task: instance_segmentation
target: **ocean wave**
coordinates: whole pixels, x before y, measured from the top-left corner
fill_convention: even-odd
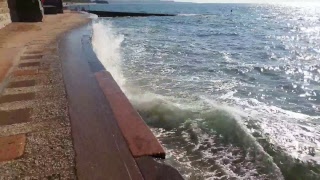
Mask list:
[[[319,117],[296,113],[263,103],[255,99],[243,98],[236,97],[233,91],[217,97],[209,97],[202,95],[195,95],[197,100],[181,99],[174,96],[165,96],[153,93],[129,83],[122,71],[121,45],[124,39],[123,35],[117,33],[110,20],[99,20],[93,22],[93,33],[92,42],[95,53],[105,67],[114,77],[129,98],[131,102],[158,137],[169,153],[169,158],[168,162],[178,168],[186,178],[202,179],[212,177],[246,179],[282,179],[294,176],[299,177],[318,177],[320,173],[318,155],[313,154],[319,152],[319,129],[312,127],[312,123],[320,119]]]
[[[214,32],[210,33],[207,33],[195,34],[199,37],[203,37],[218,36],[239,36],[239,34],[234,32],[228,32],[230,33],[224,32]]]
[[[98,19],[98,15],[90,13],[84,11],[80,11],[78,12],[83,14],[88,15],[88,18],[93,19]]]
[[[105,21],[98,19],[96,19],[92,24],[93,31],[92,34],[92,47],[98,58],[106,69],[110,72],[120,86],[121,88],[125,83],[125,79],[123,76],[121,64],[122,64],[121,59],[122,61],[121,54],[121,44],[124,40],[124,36],[122,35],[116,34],[116,32],[114,32],[112,23],[109,21]]]
[[[196,104],[185,106],[170,102],[170,98],[161,99],[161,96],[153,96],[149,93],[148,97],[132,98],[131,101],[148,124],[155,129],[160,140],[170,151],[174,155],[179,157],[173,157],[175,161],[181,162],[184,166],[181,171],[190,171],[186,167],[193,169],[193,173],[187,173],[189,178],[197,175],[195,168],[211,167],[211,170],[207,169],[208,176],[214,172],[219,174],[219,176],[233,177],[241,179],[279,179],[293,177],[302,177],[311,179],[315,179],[319,178],[319,166],[315,157],[307,154],[314,152],[314,145],[305,143],[303,148],[293,149],[287,140],[293,136],[287,133],[299,132],[305,134],[308,130],[311,134],[316,130],[306,126],[285,127],[292,125],[282,122],[276,123],[264,120],[263,124],[259,121],[261,114],[255,114],[255,116],[238,108],[227,106],[207,99],[203,100],[210,103],[212,108],[204,111],[200,104]],[[310,120],[315,119],[320,117],[311,117],[301,114],[287,111],[274,107],[267,107],[259,106],[267,114],[274,112],[283,113],[285,117],[292,117],[306,118]],[[302,139],[291,139],[292,142],[297,142],[301,143]],[[299,150],[300,156],[293,156]],[[252,100],[252,104],[260,104]],[[201,158],[201,166],[197,166]],[[310,138],[305,137],[304,142]],[[303,158],[300,155],[305,154]],[[209,165],[216,166],[213,168]],[[305,127],[306,131],[302,131]]]
[[[201,104],[196,108],[194,104],[189,106],[185,103],[173,102],[174,97],[166,97],[144,92],[131,86],[126,85],[126,80],[122,74],[121,63],[121,55],[120,48],[123,40],[123,36],[117,35],[109,21],[104,21],[98,20],[93,23],[93,33],[92,42],[95,53],[107,70],[108,69],[125,92],[134,106],[138,111],[147,123],[157,131],[163,129],[168,134],[172,133],[176,136],[175,140],[168,138],[159,138],[171,153],[185,151],[188,157],[183,160],[177,156],[173,157],[180,166],[181,171],[189,171],[188,167],[192,169],[190,176],[203,177],[209,178],[213,176],[228,177],[263,177],[269,175],[263,174],[259,174],[255,164],[264,163],[263,167],[267,172],[272,169],[270,174],[276,174],[281,177],[281,174],[276,165],[272,162],[272,158],[265,153],[258,143],[255,142],[253,138],[246,138],[252,136],[246,133],[236,120],[228,116],[225,112],[217,110],[201,112]],[[251,154],[255,155],[259,154],[259,159],[252,160]],[[172,149],[171,146],[176,143],[178,147]],[[200,173],[205,166],[208,171]],[[231,141],[237,142],[238,146],[232,144]],[[188,177],[188,172],[183,174]],[[196,169],[200,172],[195,174]],[[195,123],[200,121],[204,123]],[[235,129],[237,133],[234,133]]]
[[[178,14],[178,16],[201,16],[203,14]]]
[[[239,115],[245,125],[263,147],[266,152],[271,155],[276,163],[281,169],[283,175],[288,179],[292,179],[292,177],[299,177],[307,179],[316,179],[320,178],[320,159],[316,152],[319,152],[319,127],[314,125],[314,123],[320,121],[320,116],[311,116],[282,109],[275,106],[265,104],[255,99],[249,99],[237,98],[232,94],[229,96],[222,96],[211,103],[215,104],[218,100],[238,105],[238,109],[242,110],[240,114],[236,111],[229,111]],[[205,100],[210,102],[209,98],[204,98]],[[296,170],[300,170],[299,174]]]
[[[218,176],[232,178],[255,178],[260,179],[267,178],[274,178],[281,179],[281,173],[279,169],[272,159],[263,149],[245,128],[229,113],[223,109],[215,108],[211,110],[201,111],[201,105],[194,105],[184,106],[179,103],[172,103],[169,98],[162,99],[162,96],[153,96],[150,94],[147,96],[131,96],[131,102],[145,120],[154,130],[162,143],[174,154],[185,154],[181,157],[172,157],[186,166],[180,168],[180,170],[188,172],[188,167],[194,170],[198,168],[198,172],[202,168],[206,167],[206,172],[208,177],[214,173]],[[201,173],[198,174],[193,171],[193,173],[188,173],[188,178],[201,175]],[[171,146],[179,146],[172,150]]]

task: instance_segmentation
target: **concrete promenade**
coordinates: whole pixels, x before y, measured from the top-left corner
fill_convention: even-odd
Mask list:
[[[0,179],[43,179],[47,178],[76,179],[73,145],[71,135],[70,121],[68,116],[66,95],[62,75],[61,60],[57,54],[58,50],[57,41],[66,31],[89,22],[88,19],[79,14],[71,13],[54,16],[46,16],[43,23],[13,23],[0,30],[0,110]]]
[[[103,67],[92,52],[83,51],[89,40],[84,34],[90,21],[85,15],[67,12],[65,14],[46,16],[43,23],[13,23],[0,30],[0,179],[110,179],[114,180],[131,179],[182,179],[181,175],[173,168],[154,158],[165,158],[165,151],[125,96],[112,77]]]

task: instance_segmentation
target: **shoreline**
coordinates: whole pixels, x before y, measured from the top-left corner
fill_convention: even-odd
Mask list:
[[[109,74],[109,81],[105,79],[106,71],[94,54],[90,55],[91,59],[86,58],[86,53],[82,52],[83,34],[91,20],[83,14],[66,11],[65,15],[45,16],[44,23],[13,23],[0,30],[0,35],[13,31],[0,45],[0,53],[13,47],[12,52],[7,53],[7,69],[1,69],[0,78],[1,85],[0,108],[0,139],[0,174],[5,178],[53,178],[58,177],[64,179],[99,179],[105,177],[114,177],[111,179],[165,179],[169,177],[176,179],[183,179],[178,171],[170,166],[155,161],[151,156],[164,158],[165,153],[158,141],[132,106],[124,94],[118,91],[115,99],[110,99],[113,95],[107,94],[109,88],[121,89]],[[123,104],[120,102],[126,102],[126,108],[122,110]],[[129,112],[126,116],[122,116],[123,112]],[[106,82],[110,86],[103,86]],[[129,127],[136,124],[135,128]],[[59,18],[63,18],[62,22]]]
[[[165,152],[160,144],[151,131],[131,104],[111,75],[107,72],[101,63],[97,58],[91,46],[91,40],[88,35],[90,31],[87,25],[76,29],[64,37],[60,43],[60,52],[61,56],[64,60],[62,65],[67,92],[72,129],[73,129],[74,144],[77,156],[76,157],[78,178],[80,176],[84,179],[98,179],[107,174],[110,179],[183,179],[179,172],[170,166],[156,160],[158,158],[165,158]]]

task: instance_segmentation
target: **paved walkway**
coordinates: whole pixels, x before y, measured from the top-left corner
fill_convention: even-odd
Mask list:
[[[139,169],[129,150],[127,145],[117,125],[110,107],[97,82],[93,73],[90,68],[87,60],[95,57],[87,57],[83,50],[83,45],[91,43],[85,38],[86,26],[73,31],[62,40],[60,52],[61,56],[64,60],[62,64],[64,77],[68,96],[69,108],[74,140],[75,150],[78,155],[76,158],[78,175],[83,179],[104,179],[107,173],[108,179],[121,180],[128,180],[132,179],[139,180],[143,179]]]
[[[62,62],[62,66],[67,95],[73,140],[76,156],[76,160],[77,178],[82,179],[143,180],[181,180],[182,178],[178,171],[171,167],[159,162],[155,161],[154,157],[165,158],[165,152],[160,144],[114,80],[109,72],[105,71],[103,66],[92,51],[90,35],[91,33],[88,27],[84,26],[76,29],[69,33],[61,40],[59,52]]]
[[[19,179],[23,178],[38,179],[76,179],[74,153],[71,135],[70,121],[68,116],[66,95],[62,77],[61,60],[57,54],[57,38],[67,31],[72,28],[88,22],[82,15],[73,13],[65,13],[65,14],[53,16],[46,16],[43,23],[13,23],[0,30],[0,123],[0,179]]]
[[[155,161],[153,157],[165,158],[165,153],[162,147],[108,72],[104,71],[103,67],[92,52],[83,52],[90,43],[90,38],[86,32],[88,30],[86,26],[81,26],[89,21],[83,15],[71,12],[59,15],[46,16],[43,23],[26,24],[22,23],[12,24],[0,30],[0,151],[0,179],[78,179],[143,180],[182,179],[181,175],[174,169],[162,163]],[[59,39],[64,33],[78,26],[80,26]]]

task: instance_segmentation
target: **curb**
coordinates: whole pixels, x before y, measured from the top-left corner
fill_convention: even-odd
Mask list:
[[[125,139],[134,158],[145,156],[150,156],[164,159],[166,155],[164,149],[148,127],[138,113],[133,107],[112,76],[108,71],[100,71],[95,74],[96,79],[106,98],[110,104],[115,118],[122,133]]]

